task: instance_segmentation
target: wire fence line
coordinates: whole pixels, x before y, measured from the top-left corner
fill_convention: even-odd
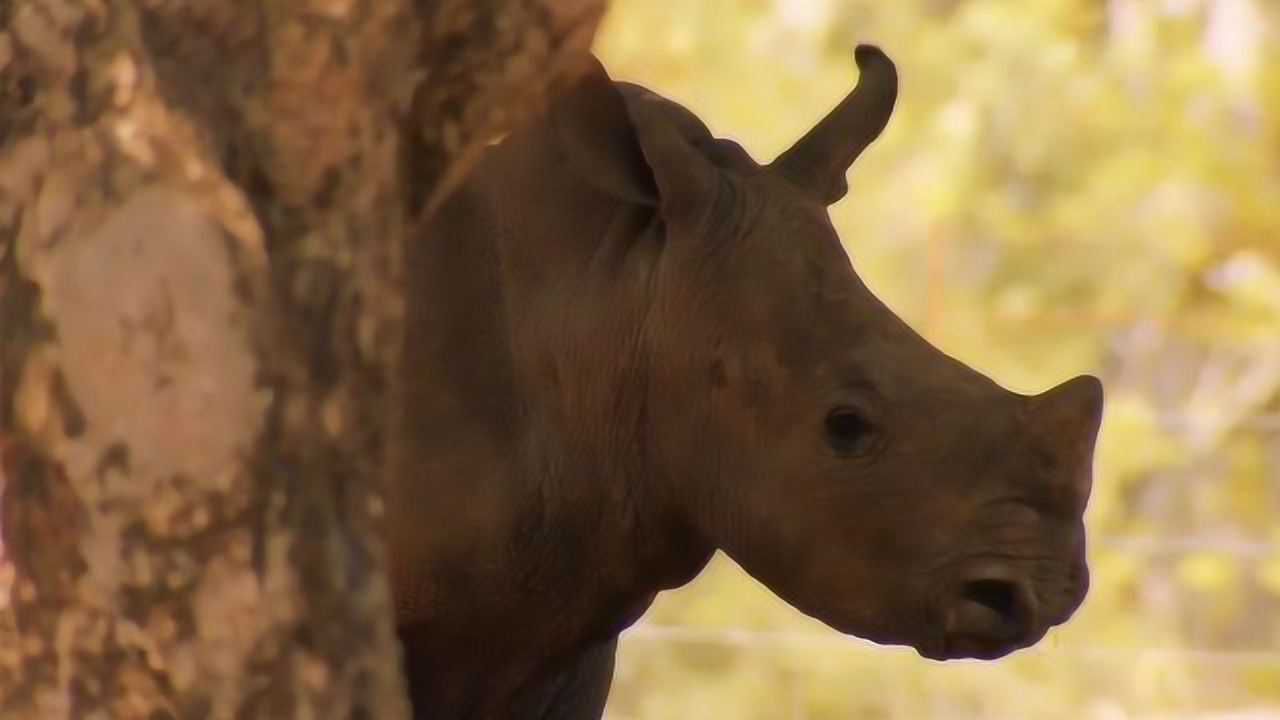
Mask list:
[[[1233,427],[1271,433],[1280,433],[1280,413],[1263,413],[1240,419]],[[1157,422],[1161,425],[1166,427],[1183,428],[1199,424],[1204,413],[1182,412],[1171,412],[1157,415]]]
[[[1280,673],[1280,652],[1148,647],[1084,647],[1053,644],[1026,649],[1019,655],[1042,658],[1058,665],[1092,667],[1096,671],[1146,674],[1147,692],[1151,692],[1151,677],[1174,664],[1196,675],[1206,671],[1240,677],[1250,673]],[[799,650],[788,662],[817,653],[911,653],[904,649],[892,650],[832,632],[820,632],[701,628],[667,625],[641,621],[623,634],[623,644],[706,645],[774,656]],[[1012,711],[1006,703],[957,704],[948,692],[938,692],[948,684],[940,675],[926,681],[896,682],[887,679],[878,692],[878,705],[889,706],[866,717],[910,718],[914,720],[1025,720],[1036,716],[1023,710]],[[1257,697],[1250,699],[1238,697],[1228,706],[1203,706],[1192,696],[1161,710],[1130,705],[1124,698],[1103,693],[1073,711],[1077,720],[1280,720],[1280,706]],[[774,693],[768,716],[784,720],[810,720],[815,717],[832,717],[829,711],[814,716],[807,700],[809,689],[792,675]],[[604,720],[636,720],[622,709],[609,708]]]
[[[1109,685],[1076,708],[1054,707],[1054,717],[1073,717],[1077,720],[1280,720],[1280,705],[1240,688],[1226,690],[1222,682],[1230,686],[1280,676],[1280,650],[1241,650],[1188,647],[1133,646],[1087,646],[1049,641],[1019,652],[1020,658],[1033,660],[1038,667],[1090,668],[1085,675],[1125,677],[1120,686],[1130,685],[1129,691]],[[622,634],[624,651],[619,663],[645,662],[646,646],[662,648],[681,646],[706,646],[766,657],[794,670],[784,671],[767,716],[781,720],[805,720],[834,717],[829,710],[814,710],[809,699],[812,688],[799,681],[795,664],[817,655],[912,654],[910,649],[881,647],[837,632],[695,627],[641,621]],[[930,675],[897,682],[890,671],[876,692],[875,708],[866,717],[924,720],[1029,720],[1038,701],[1010,702],[1006,699],[974,702],[974,685],[956,695],[955,675]],[[1215,688],[1216,701],[1207,701],[1187,684],[1193,677]],[[1150,705],[1140,698],[1162,693],[1157,687],[1169,687],[1178,697]],[[998,686],[1002,695],[1018,691],[988,677],[980,694]],[[634,720],[646,713],[634,717],[619,709],[607,713],[604,720]],[[627,683],[625,671],[614,685]],[[969,682],[987,676],[968,674]],[[957,664],[975,666],[983,663],[972,661]],[[857,712],[840,717],[864,717]],[[987,672],[984,668],[970,667],[972,671]]]
[[[832,632],[812,632],[777,630],[758,630],[738,628],[704,628],[663,624],[641,621],[623,633],[623,640],[649,641],[730,646],[743,649],[776,650],[780,648],[795,647],[856,652],[865,651],[873,647],[878,652],[892,651],[852,637]],[[1085,661],[1177,658],[1220,665],[1280,667],[1280,651],[1238,650],[1167,647],[1089,647],[1058,645],[1051,647],[1038,646],[1021,651],[1029,656],[1040,655],[1065,656]]]
[[[1202,552],[1227,555],[1249,559],[1280,558],[1280,541],[1274,542],[1254,541],[1236,538],[1200,537],[1171,538],[1136,536],[1113,536],[1115,537],[1090,538],[1090,543],[1098,548],[1112,551],[1157,556],[1164,556],[1197,553]]]

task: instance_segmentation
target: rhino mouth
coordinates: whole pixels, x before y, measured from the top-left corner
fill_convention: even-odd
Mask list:
[[[1044,622],[1035,594],[1027,581],[1006,568],[986,565],[970,569],[944,593],[939,611],[940,633],[933,643],[919,649],[920,654],[933,660],[970,659],[993,660],[1033,645],[1041,639],[1047,631],[1049,623]]]

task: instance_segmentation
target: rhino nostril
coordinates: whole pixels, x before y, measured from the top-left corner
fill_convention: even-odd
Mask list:
[[[1003,580],[985,579],[967,582],[963,587],[961,594],[964,599],[981,605],[991,610],[1000,618],[1011,621],[1015,620],[1022,614],[1019,607],[1018,590],[1014,584]]]
[[[1028,645],[1035,640],[1035,600],[1025,583],[1001,578],[981,577],[961,583],[953,606],[948,611],[945,635],[951,657],[972,657],[991,659]]]

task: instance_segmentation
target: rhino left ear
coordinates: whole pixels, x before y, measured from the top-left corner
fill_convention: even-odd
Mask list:
[[[613,80],[608,75],[597,59],[590,58],[591,66],[575,87],[556,100],[551,110],[550,121],[556,141],[570,168],[584,181],[614,198],[639,204],[656,205],[658,193],[657,186],[639,144],[627,105]]]
[[[711,141],[711,135],[700,121],[685,109],[642,88],[636,88],[624,94],[639,144],[653,176],[658,192],[658,205],[663,215],[669,219],[690,219],[709,206],[719,181],[718,170],[695,144],[695,138]]]
[[[613,197],[630,202],[655,206],[667,218],[684,215],[708,205],[707,198],[717,182],[715,168],[693,143],[689,133],[711,135],[687,110],[683,116],[674,115],[669,102],[637,86],[618,84],[611,79],[596,59],[592,58],[593,67],[573,89],[557,100],[551,114],[551,123],[559,145],[569,164],[585,181]]]

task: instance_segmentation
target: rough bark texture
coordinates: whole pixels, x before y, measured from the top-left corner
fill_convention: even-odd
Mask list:
[[[403,311],[399,260],[422,207],[432,205],[462,176],[479,147],[542,103],[579,69],[601,10],[600,0],[277,0],[17,0],[0,4],[0,525],[12,588],[0,602],[0,718],[394,718],[406,716],[376,526]]]

